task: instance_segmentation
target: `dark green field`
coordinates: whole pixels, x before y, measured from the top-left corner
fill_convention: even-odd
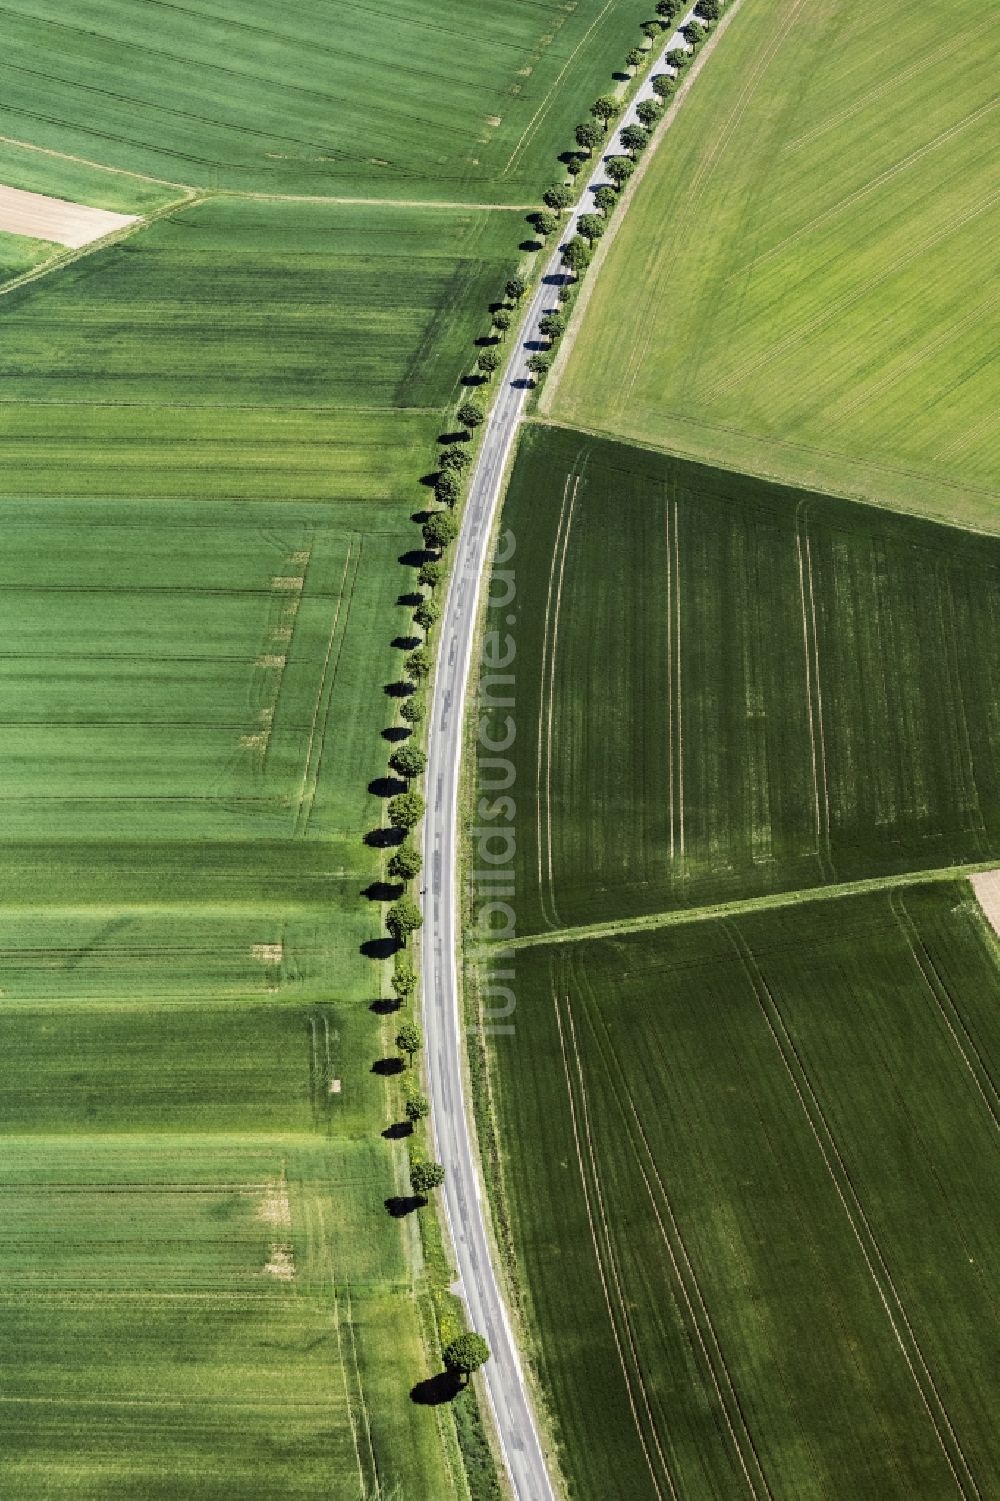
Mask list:
[[[515,543],[516,621],[506,625],[507,606],[490,623],[512,637],[515,650],[518,931],[523,933],[897,872],[987,860],[1000,853],[1000,711],[994,668],[1000,654],[1000,545],[997,541],[560,430],[535,426],[525,434],[503,515]]]
[[[1000,1468],[996,1423],[995,1281],[1000,1195],[996,1150],[999,948],[964,882],[952,881],[602,940],[543,944],[514,952],[517,1004],[512,1035],[493,1038],[494,1088],[506,1197],[542,1382],[554,1405],[572,1495],[599,1496],[879,1501],[988,1496]]]
[[[531,5],[505,0],[486,6],[435,0],[391,8],[302,0],[293,7],[275,7],[260,0],[218,0],[210,6],[104,0],[15,0],[5,11],[0,83],[8,145],[0,145],[0,181],[15,182],[4,153],[24,169],[18,142],[48,149],[30,163],[31,185],[64,196],[67,168],[86,171],[63,156],[109,165],[120,175],[90,177],[108,207],[127,206],[132,189],[147,190],[142,175],[200,187],[271,192],[519,201],[533,194],[579,115],[581,100],[600,92],[649,9],[633,0],[547,0]]]

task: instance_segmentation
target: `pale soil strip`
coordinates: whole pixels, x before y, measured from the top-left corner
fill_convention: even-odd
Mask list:
[[[444,200],[328,195],[286,194],[258,192],[242,192],[230,189],[212,190],[214,196],[254,201],[322,203],[351,206],[367,206],[441,210],[465,210],[481,212],[527,212],[538,208],[537,202],[525,203],[490,203]]]
[[[835,218],[883,186],[936,149],[949,141],[998,107],[1000,100],[993,100],[973,111],[966,117],[914,151],[855,191],[800,226],[769,249],[732,271],[726,279],[726,283],[741,279],[747,272],[765,263],[801,238],[828,221]]]
[[[808,722],[811,752],[811,764],[814,795],[814,809],[816,848],[817,855],[821,855],[820,846],[823,832],[819,792],[819,782],[817,748],[814,724],[814,704],[813,700],[811,659],[805,591],[804,564],[800,532],[796,527],[796,545],[801,617],[803,640]]]
[[[654,1215],[688,1314],[689,1324],[697,1339],[740,1466],[751,1494],[758,1499],[760,1493],[749,1471],[754,1469],[765,1493],[770,1497],[772,1493],[767,1481],[720,1343],[667,1191],[631,1095],[626,1088],[624,1092],[614,1089],[619,1104],[626,1103],[658,1187],[673,1233],[673,1241],[663,1221],[652,1184],[633,1141],[636,1163],[642,1176]],[[739,1414],[741,1427],[752,1458],[748,1468],[742,1443],[734,1428],[715,1369],[716,1361],[722,1369],[732,1402]],[[679,1249],[701,1313],[701,1321],[694,1306],[674,1249],[674,1241]],[[567,1000],[567,1013],[580,1069],[572,1011]],[[714,1362],[706,1344],[702,1324],[707,1329],[714,1352]]]
[[[971,222],[991,210],[1000,199],[999,191],[913,246],[909,250],[880,272],[836,298],[780,340],[768,346],[766,353],[749,359],[714,384],[705,394],[707,400],[734,393],[750,379],[774,361],[802,344],[827,323],[865,298],[873,291]]]
[[[967,878],[975,872],[989,870],[994,861],[905,872],[894,876],[870,878],[846,883],[833,883],[723,902],[677,909],[653,914],[524,935],[505,943],[505,951],[556,944],[583,942],[627,934],[654,931],[670,927],[786,908],[812,902],[836,901],[849,896],[859,896],[943,880]]]
[[[667,674],[668,706],[668,794],[670,829],[669,844],[671,865],[675,856],[675,811],[674,722],[673,653],[673,556],[671,534],[672,506],[668,503],[665,516],[667,595]]]
[[[340,584],[340,590],[323,661],[306,748],[305,762],[298,797],[298,808],[295,826],[295,835],[304,834],[315,798],[318,772],[314,774],[312,767],[313,749],[324,700],[327,678],[341,614],[345,598],[345,586],[354,550],[354,536],[349,542]],[[300,599],[305,593],[304,581]],[[360,564],[360,547],[358,564]]]
[[[1000,938],[1000,869],[989,869],[975,872],[970,877],[973,890],[985,917],[996,934]]]
[[[897,1342],[960,1494],[968,1498],[968,1492],[961,1478],[890,1305],[889,1294],[908,1337],[908,1343],[928,1385],[973,1494],[981,1500],[981,1494],[967,1462],[903,1304],[827,1119],[771,990],[750,949],[734,926],[727,923],[727,929],[742,963],[764,1020],[813,1136],[884,1309]],[[863,1237],[858,1227],[859,1221],[867,1235]],[[794,1058],[798,1069],[793,1069],[789,1058]],[[800,1080],[813,1108],[807,1102]],[[836,1161],[840,1175],[833,1168]],[[848,1192],[841,1186],[841,1176]],[[866,1237],[874,1257],[869,1252]]]
[[[137,222],[140,216],[117,213],[0,184],[0,231],[57,243],[72,249],[77,249]]]
[[[552,852],[553,832],[552,801],[553,737],[555,712],[555,675],[562,593],[565,565],[580,479],[578,474],[575,479],[564,529],[558,581],[554,606],[552,640],[549,658],[548,718],[546,741],[546,783],[545,788],[547,869],[550,909],[557,926],[561,923],[555,899]]]
[[[673,503],[674,513],[673,520],[675,627],[676,659],[676,706],[678,773],[678,809],[679,853],[682,869],[685,855],[684,774],[682,680],[681,619],[681,579],[679,549],[679,524],[678,507],[675,499]]]
[[[919,934],[898,893],[889,892],[889,905],[936,1007],[995,1125],[1000,1127],[1000,1117],[997,1110],[998,1096],[987,1066],[981,1057],[966,1029],[958,1009],[925,948]],[[956,1031],[942,1002],[942,993],[946,996],[955,1016],[979,1062],[994,1098],[990,1099]],[[975,890],[977,878],[973,875],[972,884]]]
[[[543,869],[543,853],[545,846],[543,831],[545,808],[543,789],[543,760],[545,740],[546,710],[546,683],[549,646],[549,628],[555,582],[556,560],[559,553],[571,475],[566,475],[556,535],[552,551],[542,637],[542,650],[536,767],[536,820],[537,872],[539,899],[545,919],[549,922],[550,918],[546,910],[546,892]]]
[[[639,1417],[630,1374],[616,1320],[596,1227],[582,1148],[566,1043],[558,998],[553,989],[553,999],[564,1069],[573,1135],[591,1238],[605,1302],[636,1430],[656,1495],[662,1501],[663,1495]],[[615,1275],[616,1288],[646,1414],[655,1438],[656,1431],[638,1364],[638,1360],[627,1312]],[[664,1463],[664,1473],[671,1496],[679,1501],[669,1470]],[[610,1252],[606,1219],[604,1221],[604,1238]],[[592,1149],[590,1170],[594,1171]],[[611,1267],[614,1276],[614,1262],[612,1256]],[[579,1058],[577,1054],[577,1067],[579,1071]],[[595,1196],[597,1178],[595,1173]]]

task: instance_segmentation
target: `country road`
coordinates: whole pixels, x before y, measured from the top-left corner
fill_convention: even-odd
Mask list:
[[[513,448],[529,389],[528,358],[544,341],[538,329],[541,317],[558,307],[556,293],[564,278],[557,246],[526,307],[507,368],[486,423],[454,552],[453,569],[439,629],[439,649],[429,718],[423,851],[426,880],[422,956],[425,1049],[437,1154],[447,1171],[443,1195],[459,1277],[459,1290],[468,1308],[469,1325],[485,1337],[493,1355],[482,1371],[513,1490],[519,1501],[552,1501],[554,1492],[502,1291],[491,1258],[484,1204],[463,1083],[464,1032],[458,977],[459,904],[458,875],[460,840],[459,799],[463,727],[479,603],[490,560],[490,541],[507,462]],[[574,233],[579,213],[591,211],[591,191],[606,180],[602,157],[597,158],[576,210],[566,217],[560,245]],[[656,97],[646,81],[609,139],[604,154],[621,154],[619,130],[636,121],[635,107],[641,99]],[[660,45],[660,53],[684,44],[676,31]],[[678,24],[686,24],[694,8]]]

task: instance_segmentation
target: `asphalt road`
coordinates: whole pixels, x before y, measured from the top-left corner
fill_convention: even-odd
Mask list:
[[[505,1302],[491,1258],[481,1183],[470,1137],[471,1126],[464,1093],[463,1064],[464,1047],[457,960],[460,910],[457,880],[460,836],[459,797],[463,730],[478,607],[488,570],[493,519],[501,498],[505,468],[513,447],[528,393],[527,359],[545,343],[537,327],[543,314],[558,307],[556,291],[564,279],[557,246],[526,308],[511,355],[484,431],[454,552],[450,583],[439,627],[439,649],[429,720],[423,848],[426,889],[423,899],[422,963],[425,1046],[437,1155],[448,1171],[443,1193],[459,1276],[458,1289],[467,1305],[470,1326],[485,1337],[493,1354],[482,1371],[514,1493],[519,1501],[553,1501],[553,1490]],[[606,180],[600,156],[575,211],[568,217],[559,244],[574,234],[577,214],[592,210],[591,191]],[[642,86],[603,153],[622,154],[617,132],[636,120],[635,105],[643,98],[655,97],[648,83]],[[661,46],[661,52],[684,44],[675,31]]]

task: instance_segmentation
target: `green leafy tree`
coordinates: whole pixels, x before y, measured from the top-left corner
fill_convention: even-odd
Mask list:
[[[542,334],[551,340],[559,338],[565,330],[566,324],[566,318],[564,314],[551,312],[544,315],[540,321],[539,328]]]
[[[510,328],[513,320],[511,313],[508,309],[501,307],[493,315],[493,331],[498,338],[502,339]],[[542,216],[538,215],[535,220]]]
[[[596,120],[592,119],[577,125],[575,129],[575,139],[578,146],[587,152],[588,156],[592,154],[594,148],[599,145],[603,137],[603,130]]]
[[[442,564],[438,561],[432,560],[422,564],[418,573],[418,580],[421,585],[432,589],[436,589],[441,579],[443,572]]]
[[[592,244],[599,240],[607,227],[606,221],[600,214],[582,214],[577,221],[577,226],[580,233]]]
[[[584,165],[584,159],[581,157],[575,157],[566,163],[566,171],[574,179],[582,172]]]
[[[501,362],[501,355],[495,348],[489,347],[482,350],[478,357],[477,364],[479,370],[488,377],[492,376],[498,368]]]
[[[535,213],[533,217],[533,223],[537,233],[546,239],[558,230],[560,223],[559,216],[551,210],[545,209]]]
[[[482,424],[486,415],[481,404],[470,398],[463,402],[457,412],[458,421],[468,430],[473,430]]]
[[[617,100],[610,96],[600,96],[591,107],[590,113],[593,118],[602,122],[605,128],[619,113],[620,106]]]
[[[409,1001],[416,989],[417,977],[412,961],[408,954],[402,953],[397,953],[394,971],[390,982],[395,995],[400,1004],[404,1004]]]
[[[591,254],[590,247],[586,239],[580,235],[574,235],[563,248],[561,259],[563,265],[569,270],[578,275],[584,270],[589,263]]]
[[[456,504],[461,492],[460,478],[453,471],[443,470],[435,477],[435,497],[439,504],[450,508]]]
[[[392,796],[387,805],[387,813],[390,824],[394,827],[410,831],[419,823],[424,814],[425,804],[423,797],[416,791],[412,790]]]
[[[426,679],[429,675],[433,665],[433,656],[425,646],[420,646],[408,654],[404,660],[404,669],[407,676],[413,683],[418,683]]]
[[[640,29],[650,42],[653,43],[659,35],[662,28],[660,21],[648,20],[641,24]]]
[[[467,1383],[472,1374],[482,1366],[490,1357],[491,1352],[487,1343],[481,1335],[469,1330],[447,1344],[443,1352],[444,1363],[447,1369]]]
[[[563,211],[571,205],[574,199],[574,195],[570,187],[564,184],[554,184],[543,193],[543,202],[551,209],[557,212]]]
[[[423,1161],[413,1162],[410,1171],[410,1183],[412,1191],[417,1195],[424,1196],[443,1184],[446,1174],[444,1167],[437,1162]]]
[[[422,774],[426,767],[427,757],[424,751],[418,747],[407,742],[398,748],[392,756],[392,764],[406,779],[412,779]]]
[[[409,1063],[423,1047],[423,1035],[420,1027],[416,1022],[407,1020],[402,1023],[395,1039],[398,1050],[406,1055]]]
[[[615,156],[610,158],[606,164],[606,168],[609,178],[620,186],[631,176],[635,169],[635,164],[629,157]]]
[[[409,881],[418,875],[422,867],[422,857],[418,848],[411,841],[407,840],[403,844],[396,847],[388,863],[388,871],[394,880]]]
[[[658,15],[667,21],[673,20],[676,16],[680,7],[680,0],[659,0],[655,7]]]
[[[404,945],[411,933],[419,929],[423,923],[423,916],[418,905],[407,896],[403,896],[390,905],[386,914],[386,928],[395,941]]]
[[[552,358],[550,354],[542,352],[532,355],[527,362],[527,368],[536,379],[544,376],[551,367]]]
[[[682,48],[674,48],[667,52],[664,59],[665,63],[679,73],[683,71],[689,61],[690,55],[687,51]]]
[[[407,1119],[411,1124],[415,1124],[426,1117],[430,1110],[430,1102],[424,1094],[417,1092],[408,1094],[405,1103],[405,1112]]]
[[[461,444],[454,444],[443,449],[439,456],[438,462],[441,470],[460,473],[466,469],[471,462],[471,455],[467,447]]]
[[[425,632],[429,632],[440,616],[440,607],[434,598],[428,598],[421,601],[414,610],[414,620]]]
[[[649,141],[649,133],[638,124],[630,124],[621,131],[620,139],[623,146],[633,155],[637,155],[645,148]]]
[[[692,19],[680,30],[680,34],[691,48],[697,48],[705,38],[705,31],[696,20]]]
[[[721,11],[719,0],[698,0],[695,13],[702,20],[708,23],[715,23],[719,18]]]
[[[422,526],[426,546],[443,551],[453,542],[458,533],[458,522],[450,510],[441,510],[431,514]]]
[[[652,88],[661,101],[666,101],[673,93],[675,86],[675,78],[669,74],[662,73],[653,76],[651,83]]]
[[[642,64],[645,54],[643,50],[639,48],[633,48],[627,54],[625,60],[626,66],[634,70],[638,69]]]
[[[401,717],[412,726],[419,724],[424,719],[426,712],[426,707],[423,697],[417,693],[405,699],[400,710]]]
[[[662,108],[656,100],[644,99],[636,107],[637,116],[642,125],[648,129],[652,127],[660,119],[662,112]]]
[[[605,216],[609,216],[616,204],[618,196],[616,189],[612,185],[605,184],[596,189],[593,196],[595,205]]]
[[[524,279],[518,275],[514,275],[507,280],[504,291],[506,300],[516,305],[521,301],[527,290],[527,285]]]

